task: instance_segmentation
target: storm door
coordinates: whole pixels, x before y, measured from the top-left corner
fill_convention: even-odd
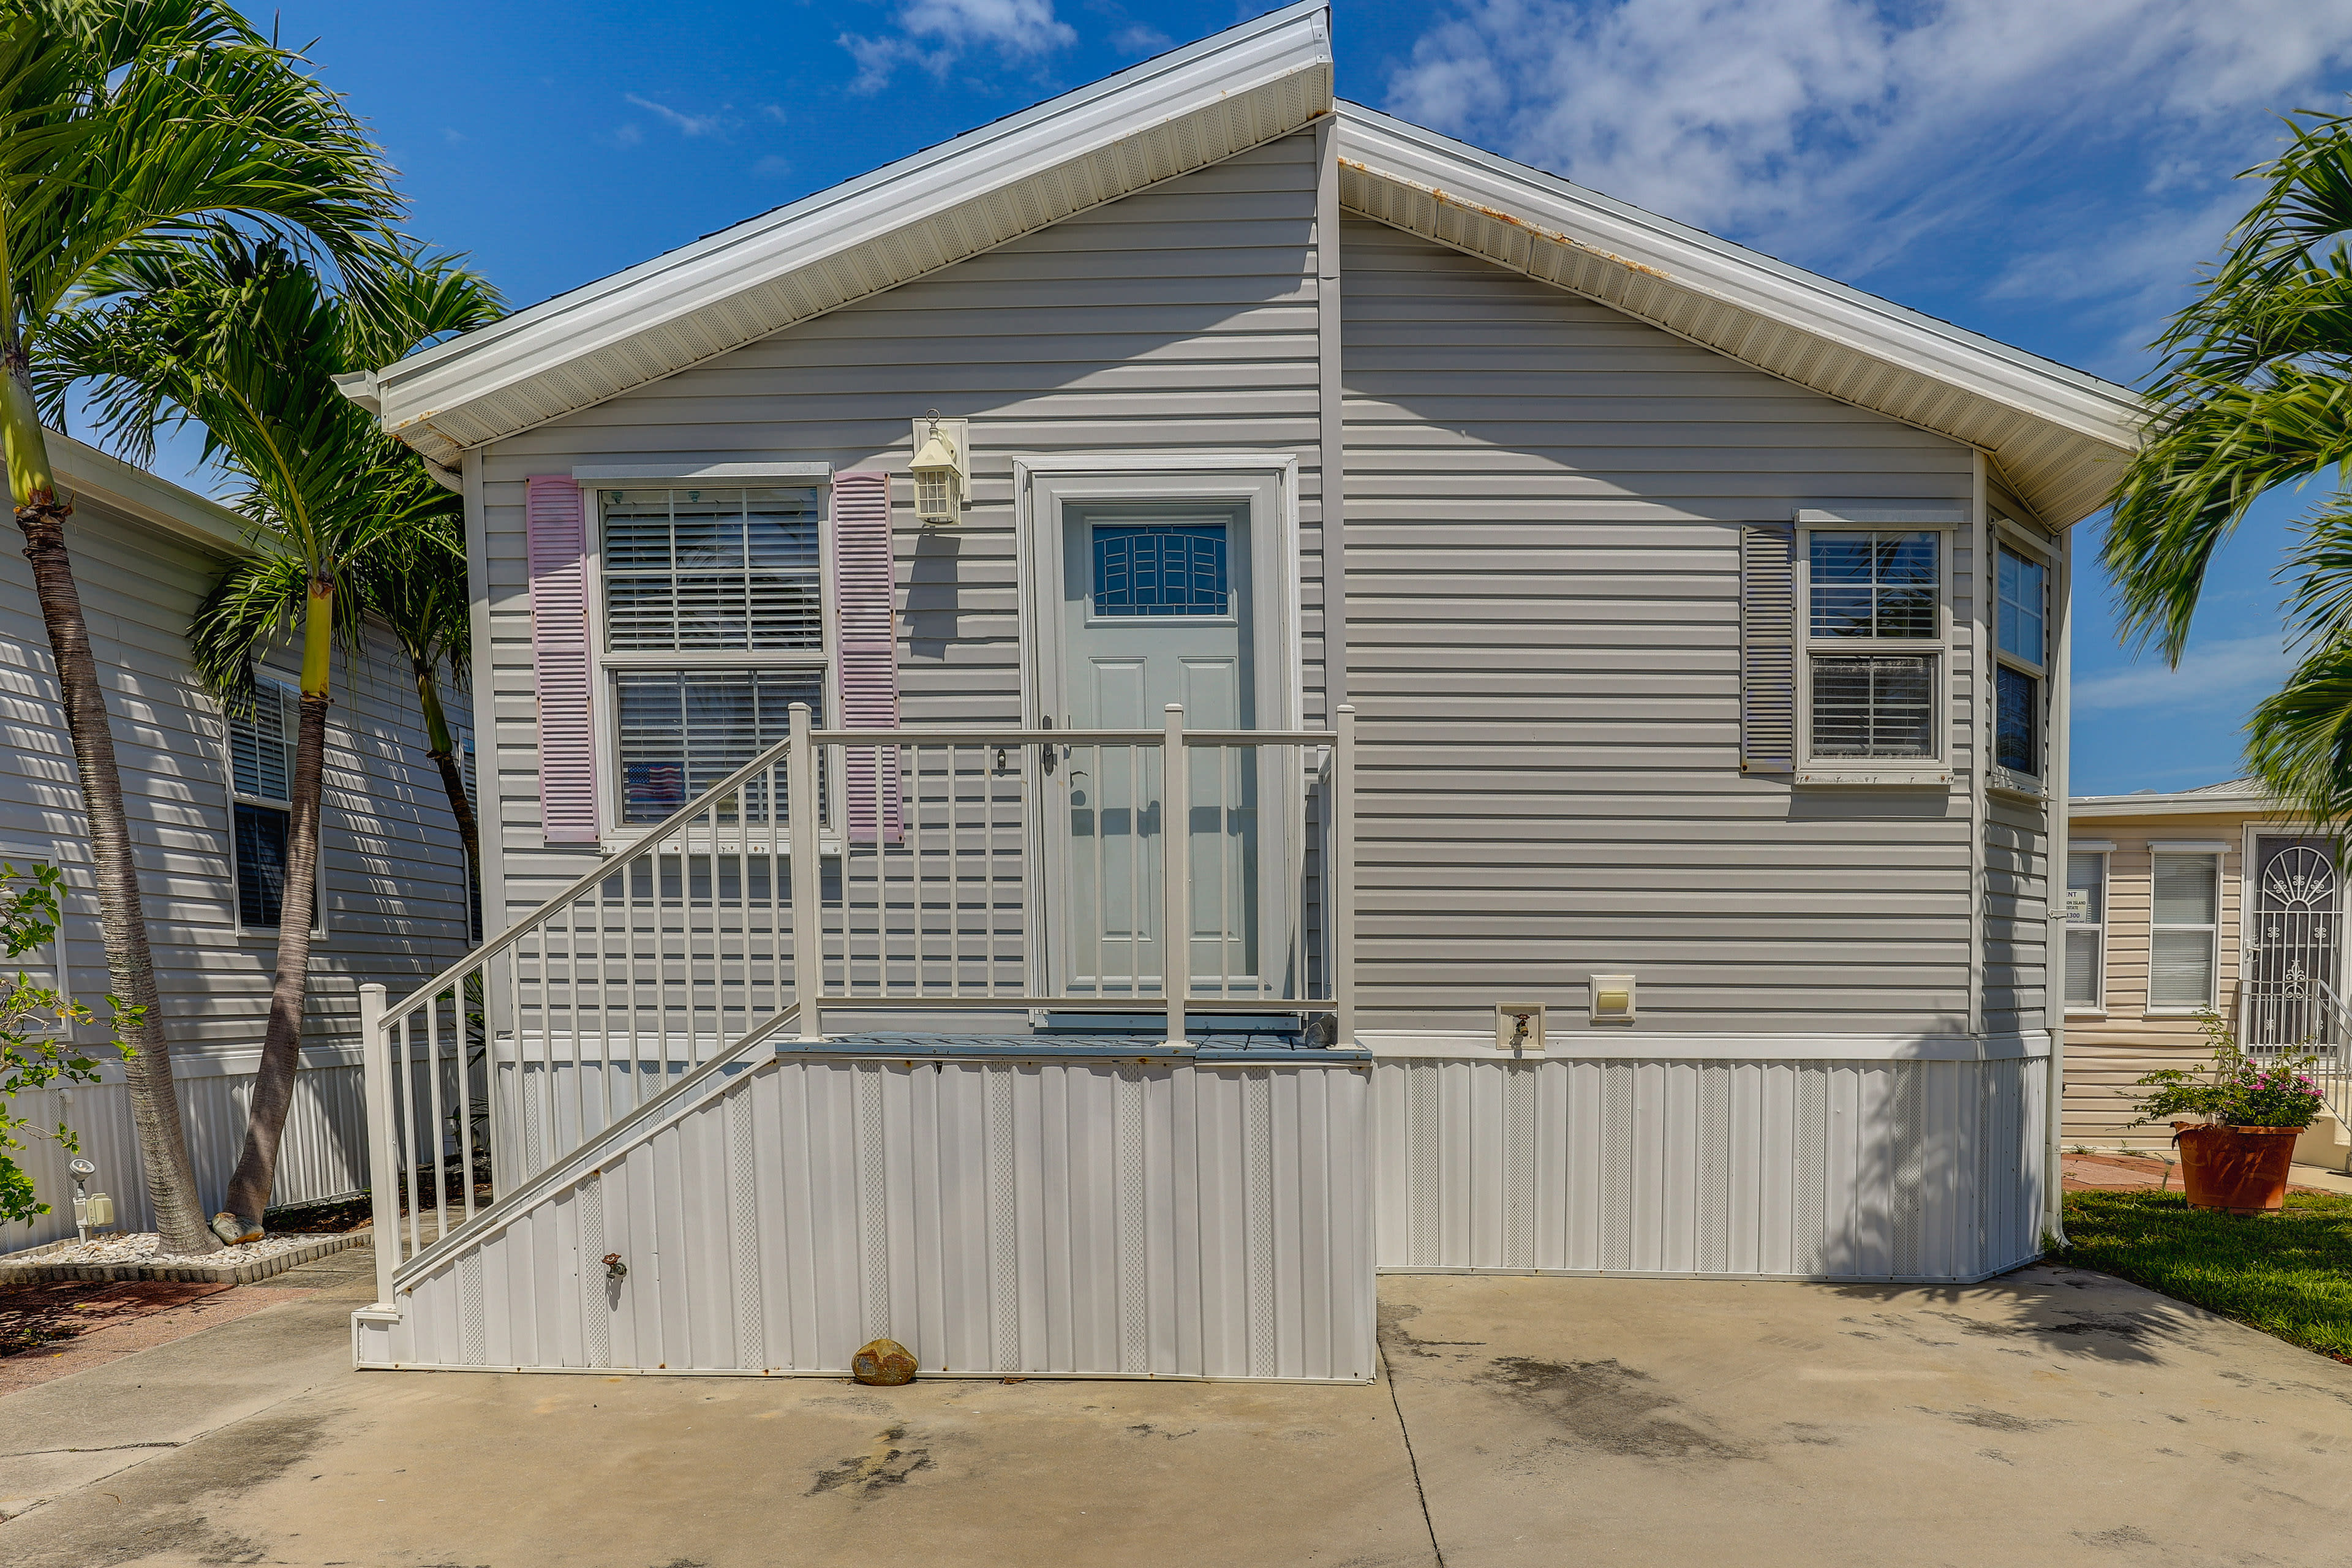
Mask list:
[[[1192,919],[1178,960],[1192,996],[1279,996],[1287,937],[1267,940],[1285,921],[1287,819],[1276,795],[1287,750],[1228,744],[1187,747],[1171,763],[1187,769],[1189,821],[1165,820],[1163,748],[1144,742],[1045,747],[1041,807],[1047,888],[1045,952],[1052,994],[1122,1001],[1163,998],[1171,945],[1162,929],[1165,833],[1182,831]],[[1076,494],[1046,486],[1038,500],[1038,614],[1051,623],[1034,642],[1040,727],[1160,733],[1167,703],[1181,703],[1187,730],[1243,731],[1282,725],[1277,685],[1265,663],[1276,611],[1264,586],[1269,575],[1263,505],[1248,493],[1189,499],[1143,493]]]
[[[2242,974],[2244,1040],[2251,1047],[2277,1048],[2327,1042],[2336,996],[2340,995],[2343,910],[2342,879],[2331,844],[2327,840],[2284,836],[2257,837]]]

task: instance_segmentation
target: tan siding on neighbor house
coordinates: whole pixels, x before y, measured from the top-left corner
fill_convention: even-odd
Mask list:
[[[2109,859],[2103,1016],[2070,1007],[2065,1021],[2065,1073],[2063,1136],[2067,1142],[2099,1146],[2163,1146],[2170,1135],[2165,1126],[2131,1127],[2134,1080],[2156,1068],[2200,1066],[2210,1049],[2196,1016],[2176,1012],[2147,1015],[2151,898],[2151,845],[2193,841],[2227,843],[2221,865],[2217,1005],[2226,1016],[2232,1009],[2238,965],[2243,869],[2242,830],[2247,822],[2266,819],[2242,810],[2133,818],[2069,817],[2069,840],[2115,843]]]

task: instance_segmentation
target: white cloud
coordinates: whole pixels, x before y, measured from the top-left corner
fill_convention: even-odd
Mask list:
[[[1891,6],[1879,0],[1465,0],[1426,31],[1388,86],[1395,110],[1665,215],[1856,272],[2032,202],[2080,203],[2073,258],[2101,275],[2064,281],[2080,297],[2182,279],[2219,240],[2214,190],[2274,144],[2277,111],[2326,100],[2352,50],[2352,0],[1969,0],[1938,5]],[[2116,188],[2062,189],[2063,172],[2113,157],[2133,165],[2134,176]],[[2021,257],[2008,287],[2049,275],[2050,257]],[[2242,210],[2242,192],[2218,205]]]
[[[869,93],[886,85],[898,67],[911,63],[942,79],[966,52],[984,47],[1010,58],[1045,54],[1076,42],[1076,31],[1055,16],[1052,0],[913,0],[898,13],[898,36],[876,38],[845,32],[836,39],[859,67],[851,89]]]
[[[2138,665],[2073,680],[2070,699],[2076,711],[2094,712],[2160,708],[2179,711],[2231,704],[2246,705],[2276,689],[2293,665],[2277,633],[2192,644],[2178,668],[2168,668],[2153,653]]]
[[[719,134],[724,129],[721,114],[698,115],[688,114],[634,93],[627,93],[623,96],[629,103],[659,116],[686,136],[696,137]]]
[[[1118,33],[1110,40],[1112,47],[1122,53],[1148,55],[1165,51],[1171,46],[1171,39],[1168,35],[1148,25],[1138,24],[1129,26]]]

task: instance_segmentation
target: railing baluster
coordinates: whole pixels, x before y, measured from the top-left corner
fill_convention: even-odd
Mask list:
[[[425,1008],[426,1069],[430,1112],[430,1144],[434,1163],[434,1194],[436,1203],[436,1237],[446,1230],[446,1153],[442,1131],[443,1111],[437,1043],[437,1017],[435,1009]]]
[[[1190,980],[1190,892],[1186,861],[1189,816],[1189,770],[1184,764],[1184,710],[1181,704],[1171,703],[1165,707],[1165,733],[1161,754],[1162,795],[1162,987],[1166,999],[1167,1039],[1171,1046],[1181,1046],[1186,1039],[1185,1000]]]
[[[373,981],[360,986],[363,1087],[366,1098],[371,1209],[374,1242],[378,1304],[389,1306],[394,1299],[394,1276],[400,1260],[398,1239],[398,1204],[393,1156],[392,1079],[384,1026],[385,986]]]
[[[1330,907],[1325,921],[1329,954],[1327,963],[1335,1019],[1335,1045],[1351,1047],[1355,1038],[1354,944],[1356,873],[1354,773],[1356,709],[1343,703],[1336,709],[1332,766],[1330,849],[1323,874]]]
[[[799,1008],[800,1039],[807,1043],[824,1039],[821,1011],[817,1005],[822,994],[821,919],[819,912],[821,873],[818,864],[817,774],[814,745],[811,740],[810,710],[804,702],[790,706],[790,742],[786,808],[792,847],[795,1002]],[[845,852],[843,900],[845,918],[849,900]],[[845,981],[847,947],[845,942]]]

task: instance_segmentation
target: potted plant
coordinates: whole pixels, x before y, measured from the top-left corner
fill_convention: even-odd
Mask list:
[[[2173,1142],[2179,1146],[2185,1194],[2190,1205],[2249,1215],[2282,1209],[2296,1140],[2323,1107],[2323,1097],[2305,1072],[2314,1057],[2257,1058],[2248,1054],[2221,1016],[2209,1010],[2201,1016],[2203,1031],[2213,1046],[2211,1068],[2200,1073],[2173,1068],[2152,1072],[2136,1081],[2149,1092],[2138,1099],[2137,1126],[2166,1120],[2174,1129]]]

